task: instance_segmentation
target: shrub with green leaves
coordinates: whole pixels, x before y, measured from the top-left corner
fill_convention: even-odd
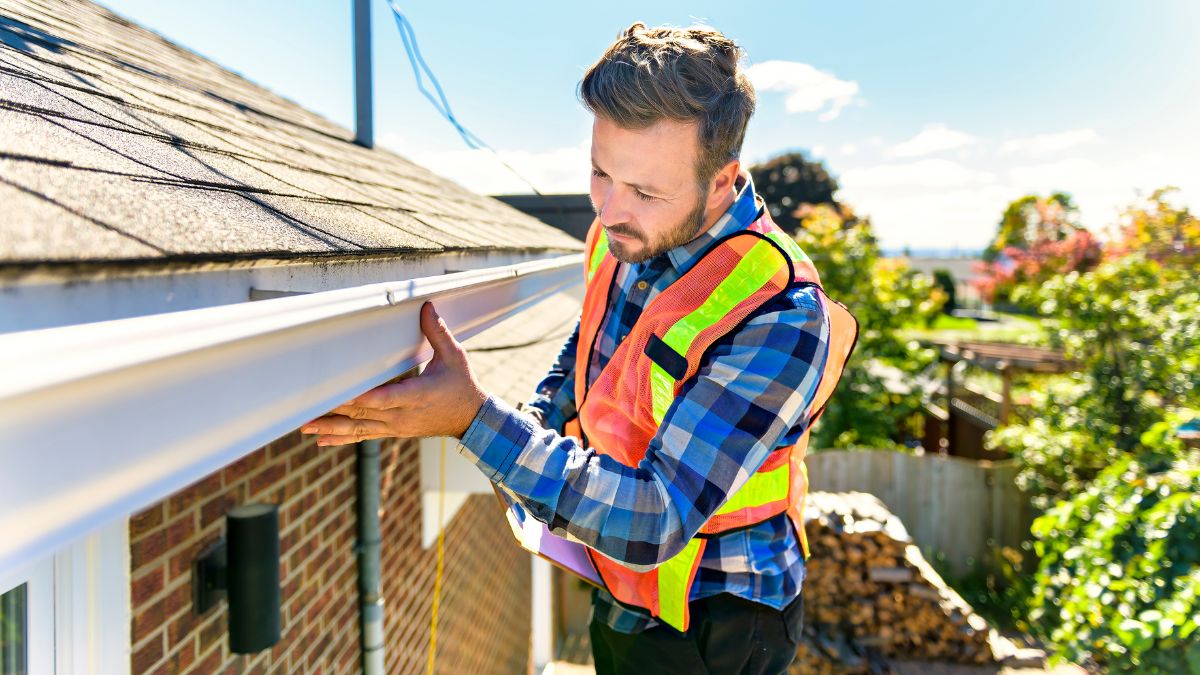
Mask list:
[[[1111,672],[1200,674],[1200,461],[1200,451],[1187,451],[1173,433],[1175,421],[1164,421],[1139,438],[1145,451],[1137,455],[1127,454],[1098,475],[1081,493],[1057,504],[1034,522],[1035,550],[1040,560],[1034,583],[1030,623],[1049,642],[1056,660],[1091,661]]]

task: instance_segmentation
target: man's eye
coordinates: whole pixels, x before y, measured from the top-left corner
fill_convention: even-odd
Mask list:
[[[603,172],[597,169],[592,169],[591,174],[596,177],[603,179],[607,178],[607,175]]]
[[[644,201],[653,201],[657,198],[652,196],[644,193],[639,190],[635,190],[636,194],[638,198]]]

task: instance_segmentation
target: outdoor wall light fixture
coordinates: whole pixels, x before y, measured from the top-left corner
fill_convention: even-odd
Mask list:
[[[223,596],[228,598],[228,631],[231,652],[242,654],[254,653],[269,648],[278,642],[281,636],[281,594],[279,570],[280,558],[278,508],[272,504],[248,504],[235,507],[226,514],[226,539],[219,540],[201,553],[193,563],[193,604],[196,615],[207,613]]]

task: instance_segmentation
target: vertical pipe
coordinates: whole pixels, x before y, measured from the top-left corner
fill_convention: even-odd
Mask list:
[[[355,85],[355,143],[368,148],[373,147],[373,103],[371,46],[370,0],[353,0],[353,26]]]
[[[384,606],[380,585],[380,550],[381,546],[380,509],[380,440],[370,440],[357,443],[358,540],[357,544],[359,577],[362,663],[364,675],[384,675]]]

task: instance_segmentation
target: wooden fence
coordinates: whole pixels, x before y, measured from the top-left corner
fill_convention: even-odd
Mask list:
[[[944,555],[947,566],[957,575],[968,571],[973,560],[989,560],[1000,546],[1018,547],[1027,538],[1033,514],[1028,500],[1015,486],[1016,466],[1012,460],[993,462],[969,460],[951,456],[910,454],[891,451],[867,450],[836,450],[810,453],[807,459],[811,491],[866,492],[875,495],[899,518],[927,558],[939,553]]]

